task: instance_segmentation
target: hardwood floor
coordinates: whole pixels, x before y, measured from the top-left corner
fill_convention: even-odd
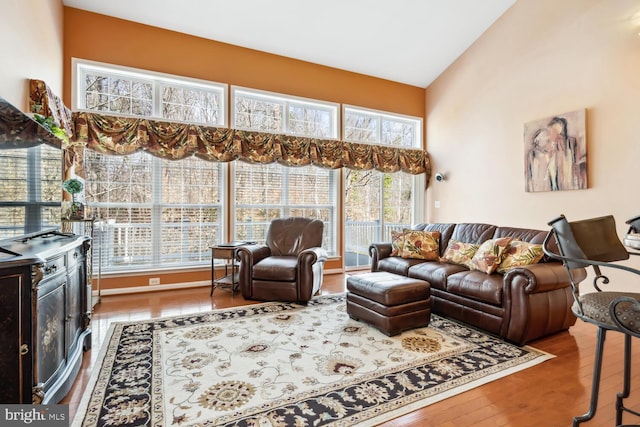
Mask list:
[[[568,331],[529,344],[534,347],[557,356],[541,364],[444,400],[382,424],[386,427],[423,426],[451,427],[456,426],[494,426],[535,427],[570,426],[573,416],[586,412],[590,396],[593,360],[595,349],[596,328],[580,321]],[[213,297],[209,297],[209,287],[182,290],[112,296],[103,296],[100,304],[96,305],[92,320],[92,350],[85,353],[81,370],[70,392],[61,403],[68,404],[71,418],[75,414],[105,336],[111,322],[177,315],[250,304],[255,301],[246,301],[239,293],[233,294],[225,289],[215,290]],[[622,334],[609,333],[606,341],[600,398],[596,417],[584,426],[615,426],[615,394],[622,389]],[[345,274],[325,275],[322,294],[345,292]],[[632,392],[626,406],[640,409],[640,372],[636,368],[632,373]],[[634,342],[634,367],[638,366],[640,354],[638,343]],[[625,423],[639,423],[640,419],[625,413]]]

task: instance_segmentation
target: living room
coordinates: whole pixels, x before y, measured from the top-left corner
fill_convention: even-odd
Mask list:
[[[71,106],[71,58],[77,58],[223,82],[298,96],[350,104],[424,118],[424,147],[430,156],[432,172],[442,172],[446,178],[441,183],[431,179],[424,195],[424,217],[417,222],[481,222],[547,230],[547,222],[561,213],[572,219],[614,214],[620,235],[627,231],[623,221],[638,214],[637,199],[632,196],[634,162],[640,153],[640,146],[631,141],[640,131],[634,99],[640,92],[640,65],[638,61],[640,8],[634,0],[519,0],[429,87],[416,87],[234,47],[207,40],[64,7],[62,2],[16,2],[11,9],[2,12],[0,31],[5,41],[5,65],[0,72],[0,95],[26,111],[27,78],[43,79]],[[541,192],[525,192],[523,127],[528,121],[586,108],[588,183],[586,190]],[[131,278],[103,279],[103,289],[146,284],[151,275],[138,275]],[[161,276],[163,283],[206,281],[209,271]],[[333,261],[328,268],[342,272],[344,265],[342,261]],[[234,61],[220,61],[233,56]]]
[[[633,96],[638,86],[634,49],[640,41],[637,34],[638,17],[632,1],[607,2],[564,1],[559,3],[517,1],[491,28],[427,88],[420,88],[265,54],[61,6],[54,3],[32,8],[26,3],[3,15],[7,21],[2,30],[7,43],[1,91],[3,98],[26,110],[27,78],[42,79],[71,106],[71,57],[223,82],[270,91],[361,106],[424,118],[424,144],[430,158],[432,171],[445,173],[447,179],[441,183],[431,179],[425,195],[423,222],[480,222],[546,229],[546,222],[563,212],[570,219],[611,213],[617,218],[620,234],[625,230],[623,220],[635,216],[637,208],[624,183],[633,183],[633,159],[640,148],[629,142],[638,126],[634,120]],[[528,121],[586,108],[588,190],[575,191],[525,192],[523,126]],[[17,24],[42,15],[35,29]],[[222,68],[217,58],[239,54],[237,62],[228,60]],[[185,277],[185,282],[204,279],[205,271],[197,277]],[[341,263],[330,264],[329,269],[342,269]],[[259,63],[262,73],[250,72]],[[175,46],[194,46],[186,52]],[[287,69],[285,79],[275,76]],[[162,283],[176,282],[171,277]]]

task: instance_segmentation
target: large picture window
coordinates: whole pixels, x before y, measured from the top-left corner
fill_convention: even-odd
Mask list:
[[[368,245],[373,241],[386,240],[391,229],[409,226],[421,210],[424,177],[399,172],[387,174],[374,170],[359,170],[358,161],[344,162],[343,169],[330,169],[313,165],[294,166],[299,159],[270,156],[268,145],[253,147],[242,145],[255,134],[251,131],[294,136],[275,140],[278,150],[298,144],[319,147],[321,143],[331,148],[334,140],[390,146],[396,148],[421,148],[422,119],[350,106],[340,109],[340,104],[239,87],[231,87],[228,109],[226,85],[74,59],[74,108],[127,116],[145,117],[198,124],[221,128],[228,126],[237,131],[221,132],[233,136],[233,149],[242,146],[242,160],[217,163],[193,157],[179,160],[165,160],[141,151],[125,156],[110,155],[86,149],[83,160],[83,172],[86,177],[85,200],[90,211],[101,220],[103,245],[102,265],[105,272],[170,269],[186,266],[209,266],[210,246],[228,240],[264,241],[271,220],[278,217],[299,216],[321,219],[324,224],[324,246],[331,255],[345,255],[347,267],[361,268],[369,264]],[[338,151],[335,163],[317,162],[332,168],[340,165],[342,151]],[[245,154],[245,150],[260,154],[254,158]],[[287,164],[263,163],[275,159]]]
[[[344,176],[345,196],[344,200],[345,234],[345,267],[351,269],[370,265],[368,250],[369,244],[374,241],[390,241],[390,232],[410,226],[422,211],[424,180],[424,175],[415,176],[400,172],[390,174],[386,174],[373,170],[366,171],[346,170]],[[409,148],[418,148],[422,145],[421,134],[422,121],[417,118],[349,106],[344,106],[343,111],[343,136],[345,140],[350,141]]]
[[[174,161],[159,159],[143,151],[127,156],[112,156],[85,149],[84,164],[86,179],[85,197],[92,214],[101,220],[102,264],[104,272],[170,268],[209,264],[210,260],[210,245],[225,240],[222,204],[225,193],[225,165],[193,158]],[[226,85],[90,62],[76,60],[76,108],[103,112],[116,115],[149,117],[219,126],[226,125]]]
[[[239,162],[234,164],[235,232],[236,239],[264,242],[270,221],[276,218],[297,216],[322,220],[324,224],[324,248],[332,255],[336,254],[336,238],[337,172],[312,166],[300,167],[288,167],[278,164],[256,165]]]
[[[337,254],[337,216],[338,172],[313,166],[289,167],[278,164],[250,164],[238,162],[233,167],[233,185],[235,220],[234,235],[236,239],[264,241],[269,223],[273,218],[299,216],[320,219],[324,224],[324,246],[331,255]],[[234,110],[233,119],[233,128],[324,138],[335,138],[338,132],[337,119],[338,105],[249,89],[232,88]]]
[[[142,152],[127,156],[109,156],[87,150],[84,155],[87,173],[86,200],[95,216],[105,220],[101,226],[102,240],[107,242],[102,251],[102,264],[105,271],[115,271],[130,268],[163,268],[202,264],[210,261],[210,244],[223,240],[222,201],[222,180],[224,165],[193,158],[176,161],[163,160]]]

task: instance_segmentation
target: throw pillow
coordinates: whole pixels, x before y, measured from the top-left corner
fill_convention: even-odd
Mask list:
[[[479,245],[475,244],[458,241],[454,239],[450,239],[446,249],[440,259],[441,263],[442,262],[460,265],[468,267],[471,260],[478,249]]]
[[[391,231],[391,239],[392,251],[390,256],[400,256],[403,249],[404,243],[404,237],[405,231]]]
[[[429,260],[437,260],[439,256],[439,247],[440,231],[427,231],[405,230],[404,237],[404,244],[402,254],[402,258],[409,258]]]
[[[504,273],[509,270],[516,267],[535,264],[539,262],[544,255],[543,249],[541,244],[536,244],[520,241],[512,241],[506,250],[502,261],[497,269],[497,273]]]
[[[474,255],[470,263],[470,269],[481,271],[490,274],[494,272],[501,263],[505,250],[512,240],[512,237],[503,237],[505,238],[500,238],[488,240],[482,243]]]

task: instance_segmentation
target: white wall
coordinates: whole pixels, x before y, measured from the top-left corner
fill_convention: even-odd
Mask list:
[[[0,68],[0,96],[25,112],[28,105],[28,79],[33,78],[45,81],[57,95],[62,96],[63,80],[63,13],[62,0],[1,0],[0,5],[0,56],[2,64]]]
[[[637,185],[640,176],[640,2],[632,0],[518,0],[473,46],[426,90],[426,140],[434,171],[446,172],[447,180],[441,184],[432,180],[426,196],[427,222],[485,222],[502,225],[548,229],[546,222],[563,212],[570,220],[609,214],[615,215],[620,236],[627,230],[624,221],[640,213],[640,192]],[[526,122],[583,108],[587,109],[588,190],[526,193],[524,189],[524,155],[523,126]],[[435,201],[440,201],[440,209],[434,209]]]

